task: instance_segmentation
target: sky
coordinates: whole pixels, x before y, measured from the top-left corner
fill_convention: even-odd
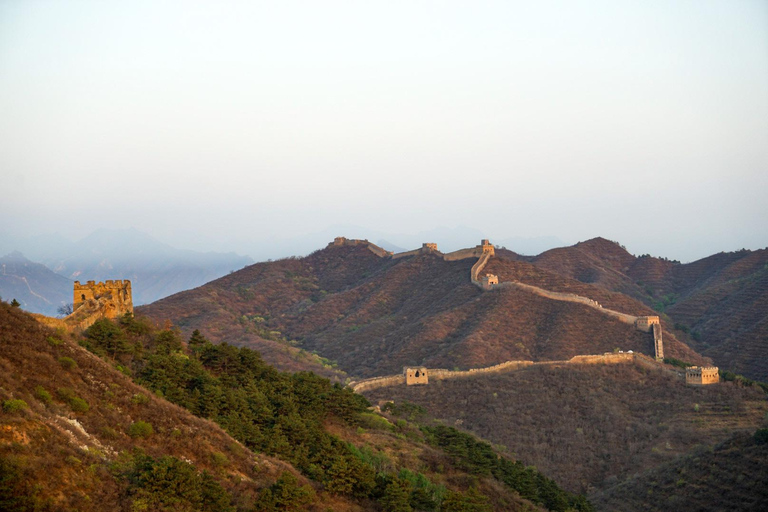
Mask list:
[[[250,253],[271,240],[347,228],[393,234],[465,227],[492,238],[555,237],[569,244],[599,236],[621,242],[631,252],[691,261],[717,252],[768,247],[768,2],[743,0],[543,2],[387,1],[322,2],[22,1],[0,1],[0,232],[12,237],[53,233],[80,239],[98,228],[136,228],[179,248]]]

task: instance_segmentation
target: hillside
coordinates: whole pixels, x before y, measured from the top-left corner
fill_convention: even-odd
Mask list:
[[[568,247],[549,251],[529,260],[536,266],[568,278],[627,295],[666,315],[665,327],[702,355],[711,358],[719,366],[758,380],[768,380],[768,250],[721,253],[687,264],[656,258],[646,255],[636,258],[614,242],[599,238]]]
[[[244,499],[276,481],[282,472],[299,474],[286,463],[251,452],[210,421],[198,418],[181,408],[157,397],[105,362],[76,345],[66,336],[43,327],[22,311],[0,302],[0,436],[0,506],[4,510],[128,510],[138,497],[149,492],[148,488],[131,483],[133,464],[148,463],[139,453],[184,469],[187,462],[196,471],[208,471],[218,486]],[[142,423],[151,425],[152,432],[137,430]]]
[[[9,301],[15,298],[25,310],[37,312],[52,316],[57,316],[57,309],[65,304],[72,302],[72,289],[73,281],[55,273],[42,264],[32,262],[19,252],[13,252],[0,258],[0,297]]]
[[[75,345],[67,334],[44,328],[19,309],[0,304],[0,510],[139,510],[270,511],[285,510],[338,511],[387,510],[459,511],[472,504],[472,510],[593,510],[584,498],[561,491],[553,481],[517,461],[499,457],[490,446],[454,431],[431,432],[405,421],[392,422],[365,409],[365,399],[310,373],[283,374],[264,364],[257,353],[225,344],[213,345],[196,333],[186,347],[172,330],[155,330],[141,319],[101,320],[88,329]],[[457,449],[468,444],[495,462],[492,472],[484,460],[467,459]],[[478,469],[468,474],[469,464]]]
[[[582,304],[551,300],[521,289],[501,289],[486,293],[470,283],[469,274],[475,259],[446,261],[432,253],[399,259],[379,258],[364,246],[331,246],[305,257],[257,264],[190,291],[180,293],[137,310],[160,323],[169,319],[186,333],[198,328],[215,342],[226,337],[230,342],[259,349],[267,360],[282,368],[288,362],[278,360],[265,335],[276,332],[304,349],[336,362],[339,368],[351,375],[363,377],[399,373],[404,365],[422,364],[430,367],[463,368],[487,366],[511,359],[557,360],[587,353],[601,353],[619,348],[653,355],[652,337]],[[534,276],[535,283],[585,294],[623,312],[645,314],[652,311],[638,301],[538,269],[527,262],[492,258],[486,269],[515,278]],[[665,349],[669,355],[694,362],[703,360],[673,336],[665,334]]]
[[[447,424],[459,426],[506,448],[515,455],[551,475],[569,490],[593,494],[625,480],[636,473],[656,467],[701,445],[710,446],[726,439],[739,430],[753,431],[761,424],[768,408],[764,393],[758,388],[744,388],[728,383],[704,387],[687,387],[680,379],[630,364],[613,365],[570,365],[559,367],[535,367],[515,372],[452,380],[431,381],[426,386],[395,386],[363,392],[374,403],[393,401],[397,404],[409,402],[425,408],[427,414]]]
[[[595,494],[593,498],[600,509],[620,512],[641,511],[664,511],[672,509],[763,511],[768,500],[768,473],[765,465],[768,458],[768,444],[764,438],[768,431],[764,430],[762,440],[750,432],[741,433],[712,447],[700,447],[687,454],[659,467],[634,476],[626,481]]]

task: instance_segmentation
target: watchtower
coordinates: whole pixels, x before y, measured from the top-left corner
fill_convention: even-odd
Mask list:
[[[694,366],[686,368],[685,380],[687,385],[706,385],[719,383],[719,371],[718,367],[703,367]]]
[[[83,304],[93,302],[95,306],[98,303],[104,307],[104,316],[108,318],[115,318],[126,313],[133,313],[133,308],[131,288],[131,282],[128,280],[108,280],[104,282],[89,281],[82,286],[79,281],[74,281],[73,302],[73,311],[77,311]]]
[[[481,278],[481,284],[483,289],[488,290],[492,289],[494,286],[499,284],[499,279],[497,275],[491,274],[487,274]]]
[[[494,246],[490,243],[489,239],[481,239],[481,244],[477,247],[482,250],[481,251],[482,254],[489,254],[492,256],[496,255],[495,254],[495,250]]]
[[[427,367],[405,367],[403,371],[406,379],[406,385],[428,384]]]

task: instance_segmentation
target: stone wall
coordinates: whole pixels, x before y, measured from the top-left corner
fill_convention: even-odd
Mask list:
[[[508,361],[488,367],[465,370],[429,369],[422,367],[417,367],[427,373],[431,381],[475,377],[490,374],[503,373],[521,370],[537,366],[562,366],[574,364],[635,364],[642,367],[665,373],[677,378],[683,379],[684,375],[680,372],[665,366],[643,354],[624,352],[595,355],[577,355],[568,360],[545,361],[537,362],[524,360]],[[386,376],[354,381],[347,385],[354,391],[358,392],[385,387],[407,384],[405,373],[402,375]]]
[[[657,360],[663,360],[664,358],[662,332],[661,326],[658,322],[652,325],[652,327],[654,342],[655,356]]]
[[[406,380],[405,375],[400,375],[376,377],[359,381],[351,381],[348,385],[352,390],[359,393],[363,391],[398,385],[406,385]]]
[[[366,247],[377,256],[382,257],[388,257],[392,256],[392,252],[386,250],[366,240],[356,239],[349,239],[345,237],[336,237],[333,242],[329,242],[328,247],[337,246],[356,246],[361,245]]]
[[[491,253],[482,253],[479,258],[477,262],[472,266],[470,278],[472,283],[479,285],[481,284],[478,278],[478,275],[487,264],[491,256]]]

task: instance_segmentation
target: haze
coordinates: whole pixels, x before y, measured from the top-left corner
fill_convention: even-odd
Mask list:
[[[552,236],[569,243],[600,236],[619,241],[635,254],[647,253],[688,261],[717,252],[768,246],[768,3],[761,1],[696,1],[684,2],[263,2],[2,2],[0,12],[0,231],[16,236],[56,232],[79,238],[98,228],[137,228],[177,247],[253,254],[267,241],[325,231],[350,236],[344,225],[379,233],[405,233],[466,227],[493,238]]]

